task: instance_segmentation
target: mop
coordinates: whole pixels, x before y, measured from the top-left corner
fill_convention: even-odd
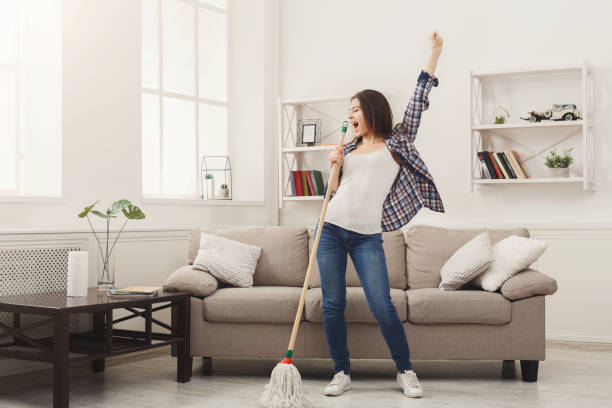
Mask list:
[[[264,391],[259,399],[259,403],[264,406],[270,408],[307,408],[312,407],[311,402],[307,400],[302,391],[301,377],[298,370],[293,364],[291,359],[302,313],[309,283],[316,256],[320,235],[326,214],[328,204],[330,197],[331,190],[328,188],[326,193],[317,228],[313,249],[309,258],[309,263],[290,339],[288,348],[284,359],[276,365],[272,372],[270,382],[264,387]],[[339,171],[339,165],[334,161],[328,182],[328,186],[337,175]],[[345,120],[342,126],[340,142],[337,146],[342,147],[348,124]]]

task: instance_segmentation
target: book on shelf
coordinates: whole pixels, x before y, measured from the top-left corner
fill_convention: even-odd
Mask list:
[[[323,181],[322,174],[319,170],[311,170],[311,175],[313,179],[313,183],[315,188],[316,195],[323,195],[324,187]]]
[[[323,195],[324,185],[321,171],[317,170],[292,170],[289,176],[289,180],[291,187],[291,196],[310,196]]]
[[[506,179],[529,178],[521,159],[517,152],[510,150],[499,152],[492,152],[484,150],[477,153],[480,164],[482,178],[497,179]]]
[[[310,170],[309,172],[307,169],[305,172],[306,174],[310,195],[317,195],[313,185],[313,183]]]
[[[303,171],[298,171],[300,172],[302,188],[304,197],[305,196],[309,196],[311,195],[308,188],[308,184],[306,176],[306,173]]]
[[[122,297],[125,296],[157,296],[161,290],[161,287],[157,286],[129,286],[121,288],[111,288],[108,292],[110,296]]]
[[[513,179],[517,178],[514,172],[503,152],[498,152],[495,154],[499,157],[500,161],[504,167],[508,176],[507,178]]]

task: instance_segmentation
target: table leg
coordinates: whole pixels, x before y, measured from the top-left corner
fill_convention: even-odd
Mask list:
[[[69,340],[68,313],[60,312],[55,317],[53,341],[53,408],[67,408],[69,405]]]
[[[178,335],[182,337],[185,340],[177,345],[177,381],[182,383],[190,381],[192,373],[192,362],[193,360],[190,354],[190,297],[188,296],[182,300],[174,303],[172,307],[176,308],[176,312],[171,315],[177,319],[176,324],[172,324],[172,327],[177,329]]]
[[[94,312],[93,315],[93,329],[96,336],[100,339],[104,339],[105,325],[105,312]],[[92,361],[92,368],[93,372],[103,372],[105,369],[105,359],[98,359]]]

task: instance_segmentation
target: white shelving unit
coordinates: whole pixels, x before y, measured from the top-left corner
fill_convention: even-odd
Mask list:
[[[595,190],[594,138],[593,123],[593,69],[585,60],[582,64],[541,68],[527,68],[499,71],[470,71],[470,156],[468,173],[469,191],[473,191],[473,185],[548,183],[582,183],[584,190]],[[575,140],[581,155],[574,160],[580,159],[579,166],[570,165],[570,177],[561,178],[535,177],[524,179],[495,179],[481,178],[481,167],[477,152],[484,150],[494,151],[513,150],[521,150],[520,156],[527,169],[539,170],[549,151],[568,140]],[[582,113],[583,119],[571,121],[545,121],[534,123],[521,121],[518,114],[524,115],[530,110],[543,110],[554,103],[575,103]],[[492,107],[508,104],[507,100],[512,100],[523,109],[508,123],[500,124],[486,123],[493,120]],[[548,99],[544,99],[532,96],[532,92],[516,92],[517,81],[522,81],[536,88],[540,85],[549,89],[553,95]],[[492,140],[495,137],[504,142],[506,147],[497,150]],[[541,106],[544,100],[548,101],[546,106]],[[550,100],[550,98],[561,98],[561,100]],[[546,131],[548,139],[543,138]]]
[[[279,141],[279,172],[278,176],[279,188],[279,208],[283,208],[285,201],[308,201],[325,199],[323,195],[311,196],[292,196],[291,187],[289,179],[292,170],[313,170],[308,168],[303,168],[307,163],[311,163],[314,155],[325,155],[324,159],[319,157],[318,162],[326,163],[328,152],[334,149],[334,146],[297,146],[297,124],[300,119],[309,119],[318,118],[322,120],[321,143],[334,144],[338,142],[337,138],[343,122],[346,118],[350,96],[341,96],[339,97],[317,98],[298,100],[283,100],[279,98],[279,121],[278,125]],[[326,167],[321,169],[325,183],[330,170]],[[345,142],[350,139],[348,133]]]

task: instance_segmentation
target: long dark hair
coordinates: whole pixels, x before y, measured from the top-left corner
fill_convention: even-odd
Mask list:
[[[355,94],[351,99],[351,101],[356,98],[359,100],[362,112],[365,120],[370,130],[374,135],[381,136],[385,139],[390,138],[393,128],[393,114],[389,103],[385,96],[377,90],[365,89]],[[393,158],[401,167],[402,161],[395,153],[391,152]],[[352,143],[357,138],[355,136],[348,144]],[[398,124],[396,126],[401,128],[402,124]]]
[[[350,100],[358,99],[360,104],[363,115],[366,122],[371,131],[374,135],[381,136],[386,139],[386,138],[390,137],[393,126],[393,116],[391,108],[385,96],[377,90],[365,89],[355,94]]]

